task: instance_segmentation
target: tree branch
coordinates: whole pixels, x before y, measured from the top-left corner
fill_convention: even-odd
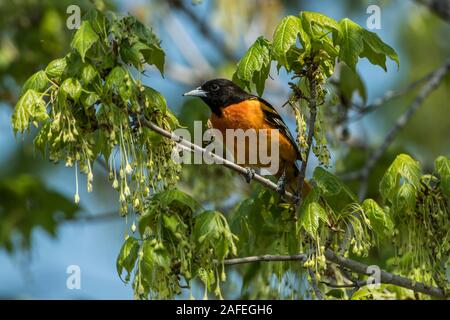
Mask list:
[[[358,289],[369,284],[364,280],[360,280],[360,281],[349,284],[342,284],[342,285],[325,282],[326,281],[322,281],[320,282],[332,288],[349,288]]]
[[[414,281],[404,277],[397,275],[381,270],[380,275],[380,282],[386,284],[390,284],[409,289],[432,296],[444,299],[446,298],[445,294],[443,290],[439,288],[427,285],[421,282]],[[329,249],[325,250],[325,258],[330,262],[336,263],[338,265],[346,268],[354,272],[361,274],[368,275],[373,275],[369,270],[368,265],[361,263],[357,261],[339,256]]]
[[[144,117],[145,116],[141,116],[140,119],[141,124],[150,129],[161,135],[174,141],[179,144],[188,148],[193,152],[197,152],[207,156],[226,167],[231,169],[243,175],[248,175],[248,169],[222,157],[212,153],[201,147],[186,140],[181,137],[158,126]],[[270,189],[277,191],[277,185],[270,180],[265,178],[260,175],[255,173],[253,179],[257,181],[261,184]],[[285,191],[283,197],[287,199],[295,202],[299,199],[290,192]]]
[[[324,300],[322,293],[318,287],[318,283],[317,280],[316,275],[312,268],[308,268],[308,271],[311,278],[311,285],[318,300]]]
[[[306,175],[306,170],[311,149],[313,140],[314,133],[317,114],[317,95],[316,80],[310,80],[310,93],[311,95],[308,100],[309,105],[310,115],[308,123],[307,144],[307,148],[305,154],[305,159],[302,159],[301,167],[299,173],[299,178],[298,193],[301,202],[301,197]]]
[[[447,298],[443,290],[439,288],[427,285],[423,283],[411,280],[410,279],[381,270],[380,275],[380,283],[389,284],[405,288],[439,298],[443,299]],[[232,265],[257,262],[284,261],[299,261],[303,262],[307,260],[307,255],[302,253],[294,255],[270,255],[252,256],[241,258],[237,258],[224,260],[224,265]],[[367,265],[351,259],[345,258],[336,254],[328,248],[325,252],[325,258],[330,262],[346,268],[357,273],[369,276],[373,274],[369,270],[369,266]]]

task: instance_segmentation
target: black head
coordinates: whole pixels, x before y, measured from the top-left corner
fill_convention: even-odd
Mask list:
[[[237,85],[231,81],[226,79],[214,79],[206,82],[199,87],[191,91],[184,94],[184,96],[195,96],[199,97],[210,107],[211,111],[220,116],[222,109],[232,104],[241,102],[250,98],[253,96],[242,89]]]

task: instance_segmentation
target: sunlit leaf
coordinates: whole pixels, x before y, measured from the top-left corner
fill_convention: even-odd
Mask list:
[[[259,95],[263,95],[265,81],[269,75],[271,58],[270,53],[270,42],[263,37],[259,37],[239,62],[236,70],[233,76],[233,81],[245,88],[251,90],[251,84],[254,83],[257,89]]]
[[[446,196],[446,197],[450,199],[450,157],[440,156],[435,160],[435,171],[439,174],[440,178],[440,187],[442,191]]]
[[[28,91],[26,90],[32,89],[37,92],[42,92],[47,88],[48,84],[48,80],[47,76],[45,72],[41,70],[35,73],[26,81],[21,90],[21,95]]]
[[[376,234],[382,237],[391,235],[393,228],[393,223],[388,213],[379,206],[378,203],[371,199],[367,199],[362,203],[362,207],[368,218],[370,222],[372,228]]]
[[[364,49],[359,56],[363,57],[367,57],[371,63],[381,66],[385,71],[387,70],[385,62],[387,57],[396,62],[396,63],[399,68],[399,59],[397,54],[394,49],[385,43],[380,39],[376,33],[363,29],[361,29],[364,45]]]
[[[116,268],[119,275],[121,279],[126,282],[130,281],[130,276],[135,264],[138,257],[139,248],[140,246],[138,240],[133,237],[128,237],[123,244],[119,254],[116,261]],[[127,273],[124,280],[122,278],[122,273],[124,269],[128,272]]]
[[[73,99],[73,100],[77,101],[81,95],[82,89],[80,82],[76,79],[72,78],[67,78],[61,85],[60,89]]]
[[[29,127],[30,121],[43,121],[47,119],[48,115],[46,111],[44,99],[43,101],[41,94],[32,89],[28,89],[21,97],[15,107],[14,112],[12,116],[12,125],[15,132],[22,132]]]
[[[316,12],[303,11],[300,15],[300,19],[301,19],[304,30],[310,35],[314,36],[313,27],[314,25],[319,27],[322,29],[326,29],[330,31],[338,31],[339,27],[338,23],[333,19],[323,14]]]
[[[339,32],[337,36],[336,43],[340,46],[339,53],[339,60],[344,62],[354,71],[358,60],[359,56],[363,50],[363,41],[361,32],[362,28],[360,26],[349,19],[345,18],[339,22]]]
[[[76,32],[72,41],[71,47],[77,50],[80,55],[83,62],[84,62],[86,53],[93,44],[99,40],[99,37],[93,29],[91,25],[88,21],[83,21],[80,26],[80,27]]]
[[[85,85],[87,85],[91,83],[98,75],[98,71],[90,64],[85,64],[82,70],[81,77],[81,79]]]
[[[392,200],[401,183],[401,179],[406,179],[406,181],[416,188],[420,188],[420,184],[421,170],[418,162],[412,158],[408,155],[404,154],[399,154],[390,166],[384,175],[380,183],[380,192],[383,198]]]
[[[61,77],[63,73],[67,66],[67,60],[64,56],[64,58],[55,59],[48,64],[44,72],[48,75],[47,76],[53,79]]]
[[[400,187],[397,192],[394,199],[393,205],[395,206],[396,210],[414,210],[414,209],[416,202],[417,191],[415,187],[409,183],[405,183],[400,186]]]
[[[296,44],[297,39],[298,35],[302,44],[305,49],[310,47],[310,45],[308,36],[303,29],[300,18],[293,16],[286,16],[280,23],[275,30],[273,37],[273,43],[272,48],[274,57],[278,62],[289,70],[290,70],[290,65],[287,59],[286,53],[292,46]]]

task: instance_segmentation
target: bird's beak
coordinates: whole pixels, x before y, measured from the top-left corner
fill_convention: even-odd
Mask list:
[[[207,92],[201,89],[201,87],[199,87],[191,91],[184,93],[183,96],[192,96],[201,97],[205,97],[207,96]]]

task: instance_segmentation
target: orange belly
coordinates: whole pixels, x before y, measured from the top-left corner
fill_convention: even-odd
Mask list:
[[[260,106],[261,101],[255,100],[248,100],[240,103],[234,104],[222,109],[222,113],[220,117],[213,113],[210,119],[212,126],[220,131],[223,134],[224,144],[233,155],[235,160],[239,165],[259,167],[268,167],[268,164],[262,163],[259,156],[260,146],[267,150],[261,150],[263,154],[269,156],[272,154],[271,143],[271,130],[275,129],[273,126],[266,122]],[[283,133],[277,132],[280,167],[286,163],[294,163],[297,159],[297,154],[289,139]],[[255,134],[252,140],[246,136],[244,141],[240,140],[233,135],[234,139],[227,139],[227,129],[235,130],[240,129],[245,131],[249,129],[254,129]],[[241,155],[239,160],[239,154],[243,147],[245,150],[245,155]]]

